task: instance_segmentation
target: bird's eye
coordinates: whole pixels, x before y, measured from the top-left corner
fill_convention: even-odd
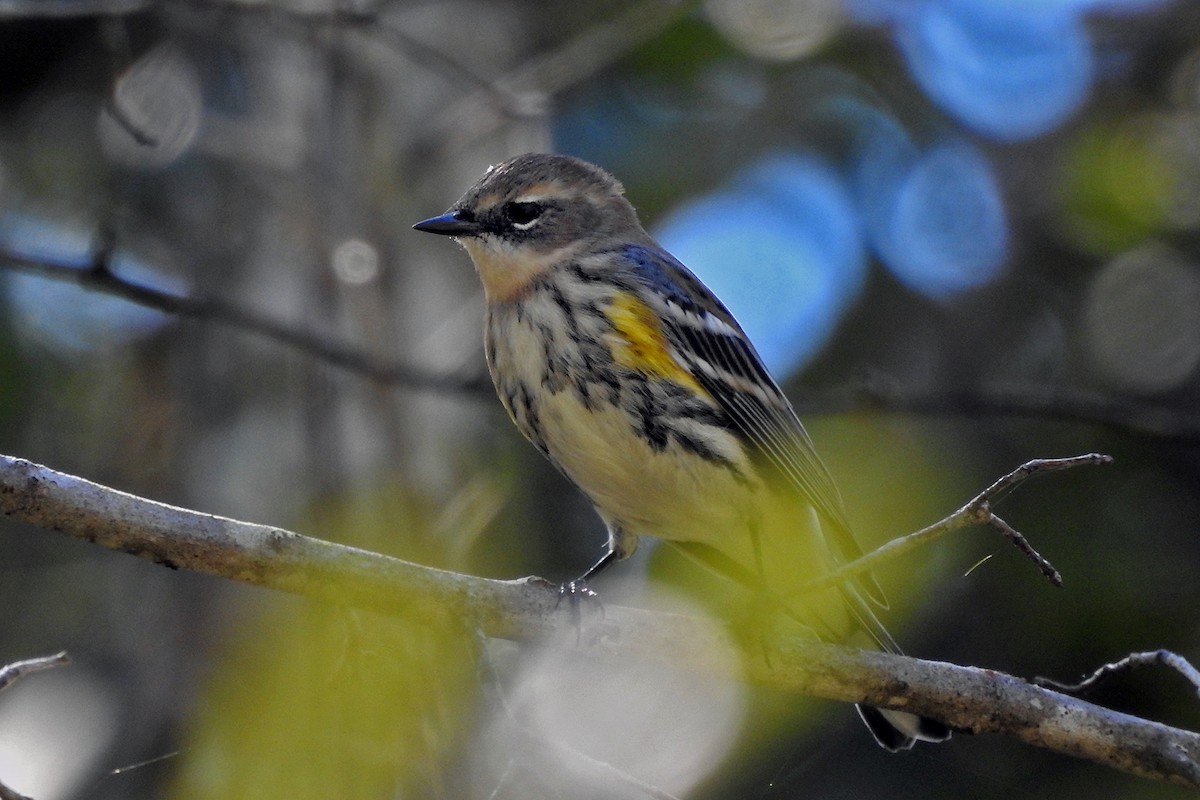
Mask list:
[[[541,204],[533,202],[519,202],[513,201],[505,204],[504,209],[505,216],[513,223],[514,227],[520,230],[526,230],[536,222],[545,210]]]

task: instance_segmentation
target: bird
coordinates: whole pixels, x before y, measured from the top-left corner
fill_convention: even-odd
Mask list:
[[[870,606],[887,606],[878,584],[867,575],[793,601],[786,598],[792,589],[864,554],[851,530],[840,493],[793,408],[734,316],[704,283],[646,233],[620,182],[603,168],[572,156],[529,152],[493,166],[444,213],[413,225],[417,231],[451,237],[467,250],[485,291],[484,349],[490,375],[501,402],[521,433],[590,500],[609,532],[604,556],[560,591],[572,597],[593,595],[586,584],[609,566],[632,555],[642,535],[665,541],[721,577],[788,605],[789,614],[822,639],[836,642],[864,632],[881,650],[901,652]],[[916,740],[942,741],[951,735],[945,724],[909,713],[858,705],[859,714],[879,744],[892,752],[911,748]]]

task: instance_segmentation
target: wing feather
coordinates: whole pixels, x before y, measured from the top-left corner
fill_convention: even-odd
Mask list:
[[[664,330],[679,357],[737,427],[739,434],[775,469],[788,479],[813,505],[825,523],[835,559],[844,562],[859,558],[864,552],[851,531],[838,490],[791,405],[769,373],[755,349],[728,310],[688,269],[661,250],[629,245],[623,253],[634,267],[634,276],[649,293],[665,323]],[[886,607],[886,601],[878,584],[869,574],[856,584],[877,603]],[[854,611],[863,627],[878,639],[882,628],[866,607]]]

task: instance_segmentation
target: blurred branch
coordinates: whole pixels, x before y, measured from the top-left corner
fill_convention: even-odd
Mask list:
[[[698,0],[650,0],[633,5],[609,19],[587,28],[558,46],[532,58],[499,79],[500,83],[538,92],[545,95],[556,94],[590,77],[623,58],[634,49],[657,36],[698,7]]]
[[[0,692],[5,689],[18,679],[28,674],[45,670],[68,664],[69,659],[65,651],[49,656],[37,657],[11,663],[0,668]]]
[[[0,668],[0,691],[4,690],[17,680],[28,674],[68,664],[69,660],[65,651],[51,656],[37,657],[11,663]],[[0,781],[0,800],[31,800],[28,797],[19,793]]]
[[[632,50],[660,34],[699,5],[698,0],[645,0],[568,37],[564,43],[530,58],[507,73],[497,76],[484,74],[470,68],[460,60],[412,36],[389,20],[380,8],[350,3],[305,8],[278,3],[247,3],[234,0],[193,0],[192,4],[248,15],[255,14],[304,26],[316,26],[337,30],[356,30],[383,43],[423,69],[466,89],[466,94],[431,123],[424,139],[441,147],[448,141],[473,141],[512,119],[545,117],[547,110],[546,99],[584,80],[626,56]],[[419,143],[413,150],[423,153],[424,147]]]
[[[567,614],[557,614],[558,588],[539,578],[499,581],[439,570],[273,528],[190,511],[130,495],[17,458],[0,455],[0,509],[6,516],[166,565],[394,615],[449,615],[488,636],[527,641],[557,635],[552,641],[574,647],[575,635]],[[795,639],[770,642],[771,657],[728,658],[736,646],[729,635],[699,620],[674,614],[608,606],[603,618],[587,624],[589,657],[622,659],[643,658],[814,696],[904,710],[935,718],[963,731],[1003,733],[1042,748],[1086,759],[1141,776],[1200,789],[1200,735],[1106,709],[997,672]]]
[[[448,375],[397,362],[381,359],[353,346],[329,340],[322,335],[270,319],[222,300],[187,297],[131,282],[111,270],[111,248],[102,245],[92,256],[92,263],[85,268],[32,257],[0,247],[0,267],[33,273],[47,278],[70,282],[170,314],[213,322],[260,335],[328,363],[380,383],[438,392],[491,394],[491,384],[485,377]],[[795,404],[802,414],[837,414],[866,409],[933,415],[973,415],[1038,417],[1095,423],[1143,434],[1185,441],[1200,441],[1200,417],[1154,406],[1079,390],[1047,389],[1041,386],[989,388],[977,394],[925,392],[909,388],[886,387],[874,381],[849,391],[813,392]],[[956,519],[950,529],[980,522],[996,525],[996,521]],[[1012,541],[1020,547],[1019,533]],[[942,533],[929,533],[931,539]]]
[[[0,783],[0,800],[33,800],[27,796],[13,790],[3,783]]]
[[[29,256],[0,247],[0,267],[39,275],[43,277],[74,283],[86,288],[119,297],[137,304],[181,317],[213,322],[262,336],[305,353],[334,366],[356,373],[377,382],[437,392],[468,393],[491,392],[491,384],[486,378],[440,374],[410,365],[384,360],[355,347],[330,340],[319,334],[264,317],[235,305],[216,298],[196,298],[172,293],[132,282],[118,275],[111,267],[112,247],[103,243],[92,254],[91,263],[84,267]]]
[[[839,584],[850,578],[871,571],[883,563],[933,541],[954,530],[978,524],[988,525],[1001,533],[1038,566],[1043,575],[1055,586],[1062,587],[1062,577],[1051,563],[1037,552],[1023,535],[994,513],[991,505],[1027,479],[1037,474],[1061,470],[1084,465],[1107,465],[1112,463],[1112,457],[1102,454],[1092,453],[1079,456],[1056,459],[1036,459],[1028,461],[996,481],[951,515],[919,531],[892,540],[869,553],[801,587],[798,593],[807,593]]]
[[[801,415],[839,414],[867,410],[928,415],[1009,416],[1045,418],[1099,424],[1133,433],[1184,441],[1200,441],[1200,415],[1169,410],[1161,407],[1074,389],[1048,389],[1043,385],[988,387],[976,393],[925,391],[913,388],[884,387],[879,381],[846,390],[812,391],[797,398],[795,404]],[[487,377],[448,375],[376,357],[357,347],[329,340],[320,334],[260,316],[254,312],[217,299],[192,298],[133,283],[111,270],[111,247],[101,245],[92,255],[91,263],[85,268],[19,253],[0,245],[0,269],[13,269],[73,283],[167,313],[225,325],[262,336],[373,381],[418,390],[489,395],[492,390]]]
[[[102,15],[123,15],[145,10],[152,5],[151,0],[0,0],[0,19],[92,17]]]
[[[1090,423],[1139,434],[1188,442],[1200,442],[1200,415],[1133,400],[1071,387],[1050,386],[1044,383],[993,385],[967,391],[932,390],[882,381],[868,381],[841,389],[813,390],[795,400],[794,405],[801,414],[835,414],[867,410],[941,416],[948,415],[1038,418]]]
[[[411,36],[399,26],[391,22],[380,9],[357,3],[340,3],[336,0],[324,7],[264,2],[247,3],[236,0],[187,0],[192,7],[206,7],[221,11],[234,11],[243,16],[256,15],[308,30],[316,26],[332,31],[355,30],[384,44],[419,68],[424,69],[471,91],[480,92],[494,108],[504,115],[513,118],[527,115],[528,111],[521,97],[507,90],[491,77],[477,72],[452,56]]]
[[[635,4],[612,17],[583,30],[556,47],[533,57],[491,82],[486,90],[471,93],[448,107],[430,126],[424,137],[432,146],[443,147],[449,142],[461,147],[490,133],[511,117],[484,114],[479,106],[490,103],[494,96],[524,97],[525,116],[533,115],[534,110],[544,105],[544,99],[575,85],[621,59],[634,49],[659,35],[698,6],[697,0],[652,0]],[[415,151],[424,152],[419,145]]]

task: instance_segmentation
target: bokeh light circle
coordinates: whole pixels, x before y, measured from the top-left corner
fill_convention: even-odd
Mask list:
[[[704,7],[706,14],[715,27],[738,48],[755,57],[776,61],[794,60],[809,54],[834,35],[844,22],[844,14],[840,0],[706,0]]]
[[[1076,111],[1088,94],[1093,77],[1093,55],[1082,20],[1075,14],[1041,4],[1015,5],[983,0],[953,0],[946,2],[918,4],[918,12],[904,16],[897,26],[896,37],[914,78],[936,103],[974,129],[1001,140],[1017,140],[1038,136],[1057,127]]]
[[[675,211],[656,228],[658,239],[700,277],[724,301],[751,337],[769,368],[783,375],[803,364],[828,340],[843,312],[862,287],[866,270],[865,252],[852,201],[842,181],[832,169],[813,158],[789,154],[768,155],[736,178],[728,189],[687,204]]]
[[[1162,245],[1152,244],[1122,254],[1106,265],[1095,278],[1089,290],[1085,310],[1085,341],[1095,364],[1107,380],[1127,390],[1145,394],[1160,393],[1175,388],[1193,374],[1200,361],[1200,267]]]

